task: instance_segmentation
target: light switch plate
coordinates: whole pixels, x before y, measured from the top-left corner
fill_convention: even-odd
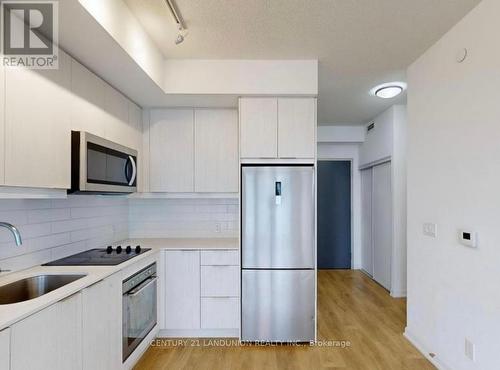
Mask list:
[[[465,353],[466,357],[470,359],[471,361],[475,361],[475,345],[470,340],[466,338],[465,341]]]
[[[423,234],[430,237],[435,238],[437,237],[437,224],[433,223],[424,223],[423,228]]]

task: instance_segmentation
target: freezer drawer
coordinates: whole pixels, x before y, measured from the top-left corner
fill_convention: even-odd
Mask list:
[[[315,326],[315,270],[242,270],[242,320],[241,335],[243,341],[309,341],[314,340]]]
[[[314,169],[310,166],[244,166],[242,170],[242,268],[250,269],[259,268],[264,269],[283,268],[288,269],[292,268],[305,269],[314,267]]]

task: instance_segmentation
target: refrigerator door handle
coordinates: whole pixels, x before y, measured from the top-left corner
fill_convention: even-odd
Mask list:
[[[282,182],[278,181],[276,182],[275,183],[275,204],[277,205],[281,205],[281,200],[282,190],[281,183]]]

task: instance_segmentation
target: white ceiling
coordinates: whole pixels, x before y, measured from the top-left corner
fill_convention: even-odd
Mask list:
[[[397,80],[405,80],[405,69],[481,0],[177,0],[177,4],[187,25],[188,35],[183,43],[177,46],[173,42],[176,35],[176,29],[164,0],[124,0],[167,58],[232,59],[319,59],[319,96],[318,121],[323,124],[355,124],[364,123],[394,103],[404,101],[405,96],[391,100],[382,100],[368,95],[369,90],[377,84]]]

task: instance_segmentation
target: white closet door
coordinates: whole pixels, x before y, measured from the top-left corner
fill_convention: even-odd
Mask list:
[[[391,163],[389,162],[373,167],[373,196],[372,200],[373,210],[372,214],[373,222],[373,278],[388,290],[391,288],[391,266],[392,244],[392,197],[391,174]]]
[[[361,191],[362,213],[362,269],[373,277],[373,250],[372,227],[372,193],[373,189],[372,182],[372,168],[370,168],[361,171]]]

